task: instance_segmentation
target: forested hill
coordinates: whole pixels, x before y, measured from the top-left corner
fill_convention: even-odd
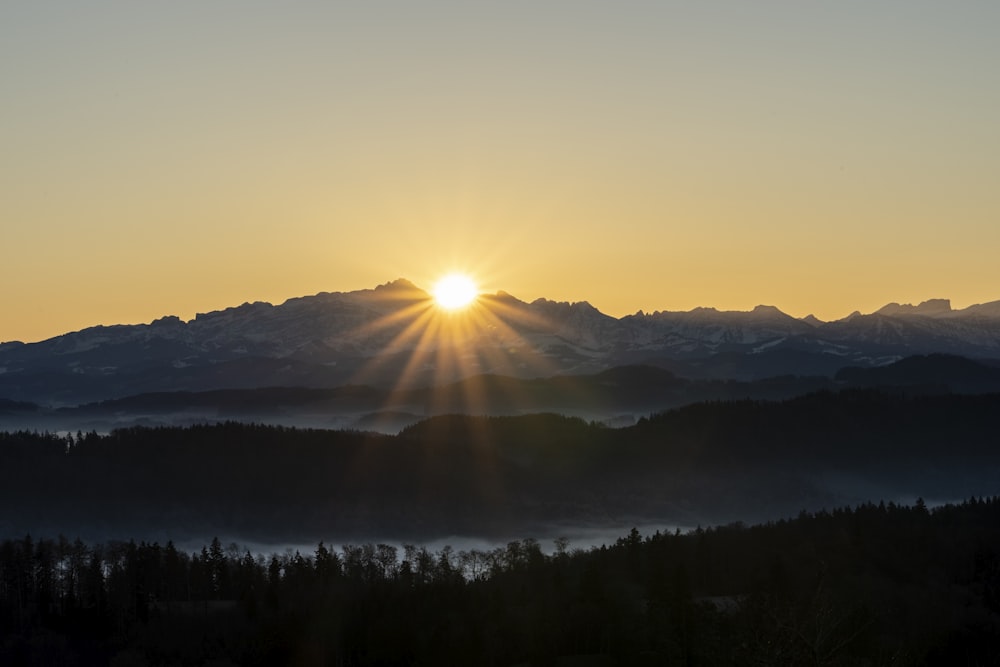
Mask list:
[[[997,493],[1000,477],[1000,395],[905,397],[869,391],[814,394],[783,402],[736,401],[698,404],[652,416],[627,429],[614,429],[554,415],[491,418],[460,416],[435,417],[391,436],[353,432],[308,430],[230,423],[182,428],[128,428],[103,436],[94,433],[63,436],[20,432],[0,434],[0,529],[8,536],[61,533],[99,539],[126,536],[166,540],[217,534],[251,540],[431,539],[448,536],[552,535],[552,524],[610,527],[647,522],[678,526],[760,520],[870,500],[912,501],[920,495],[932,502]]]
[[[215,540],[191,555],[170,544],[129,541],[98,544],[32,537],[0,541],[0,664],[227,665],[610,665],[997,665],[1000,608],[1000,502],[995,496],[927,510],[924,505],[866,504],[749,527],[738,524],[686,533],[627,534],[610,545],[583,551],[559,543],[549,556],[537,541],[524,538],[490,550],[398,548],[387,544],[319,545],[314,550],[264,556]]]

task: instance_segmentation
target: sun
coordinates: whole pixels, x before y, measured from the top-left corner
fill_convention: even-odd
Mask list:
[[[433,295],[437,305],[446,310],[456,310],[470,305],[476,298],[478,294],[477,288],[472,279],[462,274],[454,273],[445,276],[436,283],[433,289]]]

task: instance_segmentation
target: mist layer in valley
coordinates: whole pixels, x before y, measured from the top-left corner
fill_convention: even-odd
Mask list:
[[[700,403],[644,417],[631,427],[617,429],[551,413],[512,417],[439,416],[411,425],[394,436],[351,431],[307,430],[232,422],[203,426],[118,429],[108,435],[78,432],[67,436],[21,432],[0,435],[0,533],[9,536],[62,534],[92,540],[124,538],[204,542],[209,536],[266,544],[366,541],[427,542],[444,539],[480,539],[492,542],[531,535],[544,542],[558,536],[608,530],[618,534],[634,525],[689,526],[759,521],[870,501],[933,502],[996,494],[1000,470],[996,415],[1000,413],[1000,394],[913,396],[872,390],[815,393],[784,401],[741,400]]]
[[[644,416],[693,403],[714,400],[781,400],[821,390],[837,391],[847,388],[879,388],[916,395],[973,394],[1000,392],[1000,368],[995,361],[977,361],[948,354],[915,355],[881,367],[843,367],[832,376],[781,375],[752,381],[687,378],[660,366],[636,365],[611,368],[600,373],[527,378],[498,375],[477,375],[455,382],[405,389],[389,389],[364,385],[348,385],[328,388],[282,387],[156,392],[57,408],[46,407],[31,402],[0,399],[0,429],[106,433],[117,428],[136,426],[183,426],[230,421],[308,428],[367,431],[394,434],[429,417],[453,414],[485,416],[514,416],[550,412],[616,427],[632,426]]]

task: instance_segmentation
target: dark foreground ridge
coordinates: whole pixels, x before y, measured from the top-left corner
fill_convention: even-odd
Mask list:
[[[134,541],[97,544],[25,537],[0,542],[0,664],[7,665],[592,665],[997,665],[1000,605],[1000,499],[991,497],[938,507],[865,504],[751,527],[735,524],[712,529],[642,536],[635,530],[610,546],[570,552],[561,540],[548,556],[535,540],[523,539],[486,552],[364,544],[332,549],[321,543],[312,554],[254,555],[233,545],[225,549],[218,539],[191,555],[167,545]]]
[[[605,528],[652,523],[677,527],[757,520],[882,498],[910,502],[920,495],[933,503],[996,493],[1000,470],[1000,450],[996,447],[1000,394],[909,396],[869,390],[822,392],[780,402],[746,400],[695,404],[642,419],[633,427],[618,429],[552,414],[505,417],[440,416],[418,423],[393,436],[359,432],[308,430],[237,423],[186,427],[125,428],[103,436],[93,432],[62,436],[24,432],[0,434],[0,536],[71,533],[92,540],[126,537],[180,541],[215,534],[246,541],[296,543],[335,540],[425,541],[453,536],[477,536],[502,540],[522,534],[555,535],[550,526],[571,524]]]

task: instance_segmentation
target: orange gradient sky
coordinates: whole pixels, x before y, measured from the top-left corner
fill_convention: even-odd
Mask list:
[[[504,290],[524,299],[586,300],[610,315],[701,306],[745,310],[764,302],[791,314],[831,319],[897,302],[950,297],[956,307],[1000,299],[1000,39],[1000,2],[858,2],[460,2],[280,3],[227,0],[150,3],[61,1],[0,4],[0,340],[34,341],[96,324],[147,322],[168,313],[184,317],[249,301],[367,288],[404,276],[428,290],[446,270],[467,270],[487,292]]]

